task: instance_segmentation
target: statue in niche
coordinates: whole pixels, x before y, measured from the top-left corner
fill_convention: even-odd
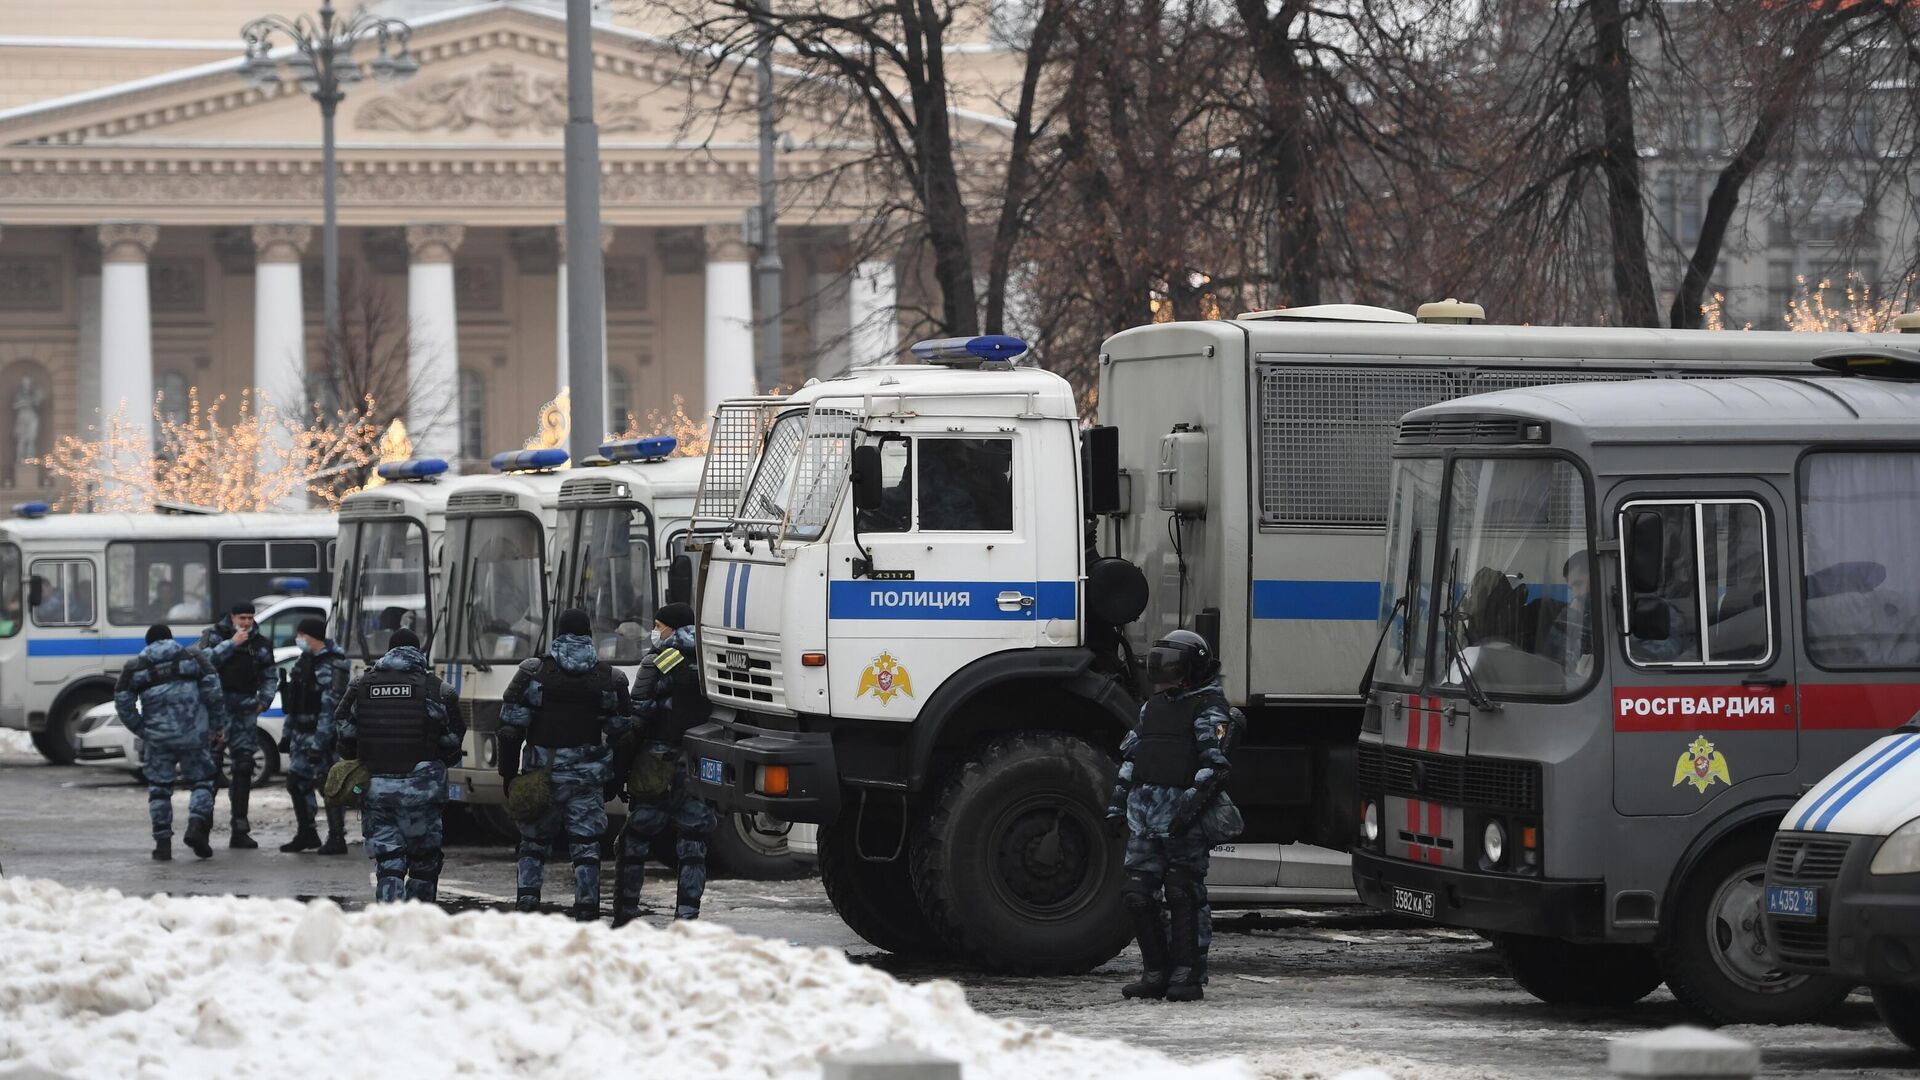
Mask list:
[[[14,455],[10,474],[16,476],[20,468],[28,459],[37,457],[41,422],[41,410],[45,403],[45,392],[37,386],[32,375],[23,375],[13,399],[13,433]]]

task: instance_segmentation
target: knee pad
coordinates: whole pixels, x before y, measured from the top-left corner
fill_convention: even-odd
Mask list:
[[[410,872],[412,877],[423,880],[436,880],[442,868],[444,859],[442,852],[435,850],[416,857],[411,862]]]
[[[572,859],[573,865],[596,865],[600,864],[599,847],[599,838],[595,836],[568,836],[569,847],[588,847],[592,850],[590,855],[575,855]]]
[[[1173,906],[1177,903],[1183,906],[1197,906],[1202,902],[1204,894],[1204,880],[1185,868],[1170,868],[1166,875],[1166,887],[1169,906]]]
[[[706,860],[706,844],[703,839],[691,838],[681,838],[676,843],[676,853],[680,862],[684,866],[691,864],[704,864]]]
[[[533,858],[545,862],[548,857],[548,846],[543,842],[524,839],[519,843],[518,858]]]
[[[1157,904],[1158,883],[1147,875],[1136,871],[1127,873],[1122,889],[1123,900],[1130,906],[1137,904]]]

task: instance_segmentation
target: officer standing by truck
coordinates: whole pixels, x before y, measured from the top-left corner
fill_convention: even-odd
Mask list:
[[[706,880],[706,839],[718,821],[714,808],[687,790],[682,737],[689,728],[705,721],[707,703],[700,685],[700,667],[695,653],[693,608],[684,602],[663,605],[656,614],[657,650],[643,662],[642,682],[651,674],[651,693],[634,703],[638,763],[628,779],[629,819],[621,834],[614,926],[621,926],[638,916],[645,861],[655,844],[674,834],[679,866],[675,919],[697,919]]]
[[[248,806],[257,749],[257,722],[259,713],[270,705],[277,691],[278,674],[270,641],[254,632],[255,606],[246,600],[233,605],[230,614],[206,630],[197,644],[217,672],[224,692],[227,717],[226,746],[229,762],[231,811],[229,848],[253,849],[259,846],[250,836]]]
[[[289,755],[288,785],[298,826],[295,837],[279,848],[284,854],[317,849],[323,855],[346,854],[345,807],[330,799],[325,808],[329,832],[323,844],[316,827],[316,791],[331,765],[338,759],[333,713],[350,680],[348,656],[327,636],[324,621],[318,618],[306,618],[297,625],[296,640],[301,649],[281,693]]]
[[[1176,630],[1155,642],[1148,656],[1148,678],[1156,691],[1142,707],[1138,726],[1121,743],[1122,762],[1107,817],[1115,830],[1126,833],[1124,901],[1134,924],[1142,955],[1143,975],[1122,989],[1123,997],[1192,1001],[1202,999],[1208,937],[1205,882],[1212,842],[1200,824],[1201,816],[1224,790],[1229,765],[1222,744],[1234,724],[1219,679],[1219,663],[1205,639],[1192,631]],[[1163,923],[1161,894],[1164,889],[1166,918]]]
[[[124,666],[113,694],[117,715],[125,727],[144,742],[143,771],[149,786],[149,807],[155,846],[151,858],[161,861],[171,860],[172,813],[171,796],[177,779],[191,786],[186,844],[199,858],[208,858],[216,768],[211,747],[226,724],[225,707],[217,676],[202,656],[184,649],[164,623],[148,628],[145,648]]]
[[[361,813],[368,856],[376,861],[375,902],[435,901],[442,862],[442,812],[448,795],[447,766],[459,762],[465,726],[459,714],[457,692],[431,672],[415,632],[402,628],[391,635],[389,651],[347,689],[334,714],[342,756],[359,762],[370,773]]]
[[[588,612],[570,607],[557,616],[555,637],[547,656],[523,660],[504,694],[499,735],[500,775],[510,790],[524,770],[542,773],[551,793],[538,817],[517,823],[521,837],[516,874],[516,907],[523,912],[533,910],[540,902],[546,860],[563,837],[572,863],[575,889],[572,917],[582,921],[598,920],[600,912],[600,843],[609,825],[604,792],[612,778],[612,754],[608,742],[630,729],[632,705],[625,676],[597,658]]]

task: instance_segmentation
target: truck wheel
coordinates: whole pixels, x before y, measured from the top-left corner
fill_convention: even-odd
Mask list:
[[[1893,1035],[1910,1048],[1920,1051],[1920,990],[1894,987],[1874,987],[1871,992],[1877,1010]]]
[[[908,861],[904,855],[889,862],[871,862],[861,858],[855,845],[856,809],[845,809],[834,824],[819,827],[817,843],[817,863],[827,898],[849,928],[867,942],[887,952],[909,956],[936,956],[945,952],[939,938],[922,913],[909,876]]]
[[[1494,945],[1512,979],[1536,998],[1549,1004],[1618,1007],[1629,1006],[1656,990],[1663,980],[1653,948],[1641,946],[1619,945],[1585,945],[1529,935],[1493,934]]]
[[[1796,1024],[1808,1021],[1840,1003],[1852,989],[1845,981],[1831,977],[1790,974],[1779,969],[1770,957],[1762,910],[1764,877],[1771,836],[1753,831],[1711,852],[1697,865],[1682,884],[1667,927],[1668,945],[1661,953],[1666,982],[1680,1003],[1716,1023]]]
[[[71,765],[76,761],[81,722],[86,712],[96,706],[112,699],[111,692],[101,687],[76,691],[64,700],[57,711],[49,717],[46,729],[31,736],[35,749],[50,763],[58,765]]]
[[[1022,733],[990,743],[952,771],[934,803],[913,849],[913,877],[921,907],[939,934],[960,955],[991,970],[1035,974],[1080,974],[1113,959],[1132,937],[1121,898],[1123,867],[1120,847],[1105,836],[1101,826],[1114,768],[1108,756],[1081,739],[1059,733]]]
[[[804,876],[811,866],[787,850],[787,835],[790,825],[752,813],[725,814],[707,840],[709,869],[714,876],[744,880],[781,880]]]

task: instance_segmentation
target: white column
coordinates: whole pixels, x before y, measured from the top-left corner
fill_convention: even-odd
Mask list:
[[[558,260],[557,265],[556,321],[557,333],[555,393],[567,387],[570,381],[568,322],[568,276],[566,260],[566,226],[556,226]],[[608,251],[614,236],[614,226],[602,226],[601,241],[603,255]],[[608,348],[605,330],[605,296],[603,288],[603,302],[601,312],[603,349]],[[602,385],[605,385],[605,355],[603,351],[602,362]]]
[[[76,292],[78,323],[76,390],[73,431],[82,432],[101,423],[98,412],[101,402],[101,265],[97,236],[80,232],[75,236]]]
[[[253,382],[257,408],[262,401],[269,402],[284,416],[300,422],[311,416],[312,405],[306,388],[305,325],[300,261],[312,234],[311,226],[301,223],[264,223],[253,226],[252,239],[256,249]],[[279,429],[272,445],[262,445],[259,466],[262,475],[280,469],[291,457],[293,448],[292,431],[283,427]],[[295,489],[280,502],[283,509],[305,509],[309,502],[304,491]]]
[[[409,401],[407,425],[416,456],[458,460],[460,449],[460,415],[457,316],[453,255],[464,236],[464,226],[457,224],[426,224],[406,227],[406,237],[409,249],[408,350]]]
[[[756,386],[750,252],[737,225],[707,225],[705,230],[707,249],[705,311],[705,390],[708,415],[722,399],[751,396],[771,389]]]
[[[851,364],[856,367],[897,362],[900,347],[897,308],[896,268],[890,261],[862,261],[855,267],[850,287],[850,315]]]
[[[112,463],[112,475],[106,480],[102,494],[108,496],[127,488],[149,461],[154,433],[153,404],[152,341],[147,258],[159,234],[156,224],[136,222],[107,222],[98,227],[102,255],[100,348],[101,352],[100,401],[102,432],[122,409],[132,428],[146,434],[144,446],[123,448]]]

